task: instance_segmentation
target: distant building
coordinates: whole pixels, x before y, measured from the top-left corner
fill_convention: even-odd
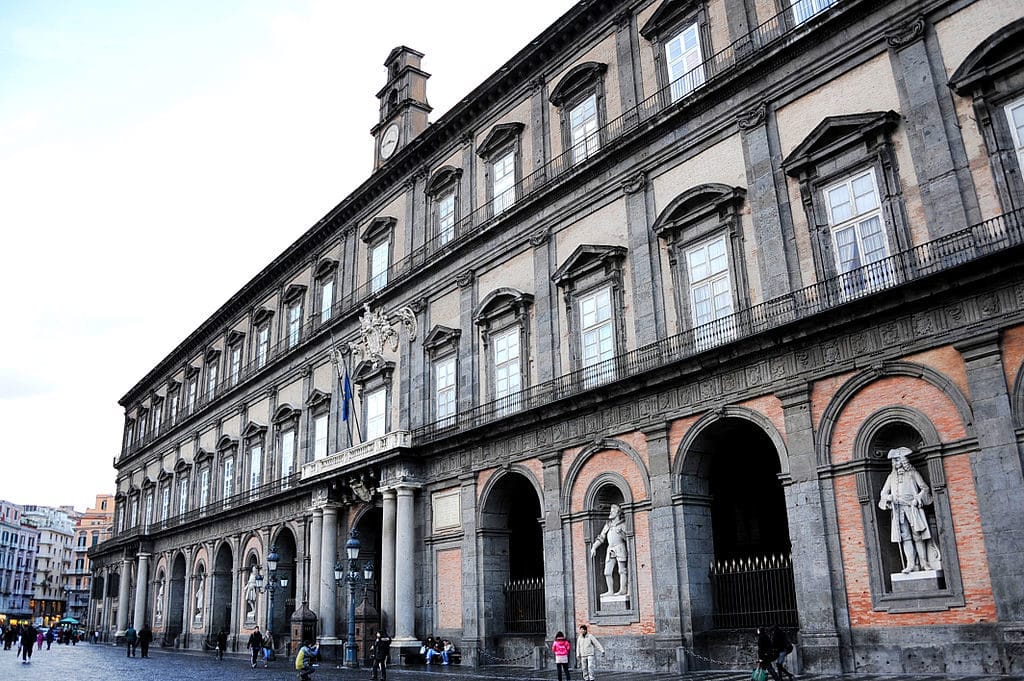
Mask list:
[[[94,630],[101,614],[102,599],[90,600],[90,594],[94,588],[102,590],[102,583],[93,586],[89,550],[111,537],[113,525],[114,509],[114,496],[109,494],[96,495],[95,505],[77,516],[73,549],[72,564],[68,574],[68,598],[67,613]],[[97,610],[92,613],[87,611],[92,602]]]
[[[339,655],[353,606],[364,601],[401,650],[432,634],[454,640],[465,664],[531,663],[537,648],[586,621],[608,650],[608,668],[669,671],[718,659],[737,669],[754,659],[754,626],[776,621],[793,632],[804,672],[1022,673],[1024,657],[1024,147],[1024,1],[989,0],[582,0],[436,121],[430,121],[421,53],[402,45],[386,57],[369,177],[219,307],[123,395],[124,434],[116,464],[116,533],[91,552],[94,573],[105,580],[102,628],[113,634],[150,622],[158,638],[197,650],[221,628],[243,642],[256,625],[285,640],[292,611],[308,601],[326,657]],[[335,563],[353,532],[376,569],[365,593],[335,578]],[[189,257],[157,280],[166,287],[233,257],[195,245]],[[288,587],[267,592],[271,551]],[[246,224],[209,225],[255,239]],[[494,31],[512,6],[496,5]]]
[[[34,589],[32,605],[34,619],[46,626],[53,626],[65,615],[70,591],[68,580],[72,562],[72,550],[77,514],[71,507],[54,508],[34,505],[25,505],[23,516],[27,523],[38,529],[38,548],[35,559]]]
[[[35,560],[39,536],[39,532],[36,527],[26,522],[21,506],[7,501],[0,501],[0,624],[6,625],[26,622],[31,620],[33,615],[32,602],[34,595]]]

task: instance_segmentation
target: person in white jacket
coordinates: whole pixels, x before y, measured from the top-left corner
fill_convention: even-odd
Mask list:
[[[577,639],[576,646],[576,655],[582,671],[582,681],[594,681],[594,660],[598,650],[603,655],[606,653],[603,647],[596,637],[588,633],[588,625],[580,625],[579,629],[580,633]]]

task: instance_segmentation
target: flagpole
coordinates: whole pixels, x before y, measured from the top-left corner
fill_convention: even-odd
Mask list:
[[[352,425],[349,421],[354,422],[356,434],[362,444],[363,440],[356,411],[354,407],[354,398],[351,393],[351,381],[346,357],[338,348],[332,332],[331,341],[333,357],[339,379],[342,402],[342,419],[346,424],[346,428],[352,447],[356,444],[353,440]],[[344,418],[346,411],[351,418]]]
[[[352,404],[350,407],[349,411],[351,419],[355,427],[355,431],[359,438],[360,444],[364,441],[362,435],[357,412],[354,408],[354,396],[351,397]],[[347,378],[349,375],[349,369],[347,364],[347,360],[343,355],[342,360],[345,365],[345,374]],[[349,378],[349,387],[351,387],[351,381]]]

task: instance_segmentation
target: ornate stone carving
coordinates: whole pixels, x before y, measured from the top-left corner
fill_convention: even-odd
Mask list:
[[[887,43],[892,47],[898,49],[906,46],[919,39],[923,36],[926,24],[923,17],[919,17],[901,26],[889,33],[886,37]]]
[[[427,298],[421,297],[412,301],[409,306],[410,309],[417,314],[421,313],[422,311],[426,309],[428,302]]]
[[[903,574],[941,569],[941,559],[938,548],[933,539],[924,507],[932,503],[931,491],[921,475],[910,463],[908,457],[913,451],[905,446],[889,450],[887,458],[892,461],[892,468],[880,493],[879,509],[891,511],[891,542],[901,545],[903,560]]]
[[[358,353],[360,357],[372,362],[374,368],[378,368],[384,361],[383,352],[388,349],[393,352],[397,350],[399,334],[388,317],[379,309],[373,312],[368,303],[364,303],[364,313],[360,319],[360,336],[358,340],[349,343],[349,347],[353,353]],[[415,340],[417,331],[415,314],[411,308],[403,307],[392,312],[405,327],[410,341]],[[337,366],[341,363],[341,352],[334,347],[333,360]]]
[[[471,285],[475,278],[475,273],[471,270],[466,270],[456,276],[456,283],[459,288],[465,288]]]
[[[591,557],[596,557],[601,546],[607,544],[604,563],[605,590],[598,595],[602,596],[623,596],[629,594],[628,564],[629,554],[627,540],[628,536],[625,518],[621,508],[618,504],[611,504],[609,516],[602,530],[593,542],[591,549]],[[618,580],[617,587],[615,583],[616,572]]]
[[[550,235],[550,230],[545,228],[546,229],[539,229],[533,232],[529,237],[530,244],[534,247],[542,246],[548,242]]]
[[[621,185],[623,190],[627,194],[633,194],[642,190],[646,183],[646,175],[642,170],[631,177],[623,181]]]
[[[744,131],[752,130],[764,124],[767,116],[767,103],[761,102],[753,108],[740,114],[737,118],[737,124],[740,129]]]

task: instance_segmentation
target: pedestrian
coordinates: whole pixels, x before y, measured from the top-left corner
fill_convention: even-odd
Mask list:
[[[222,627],[216,637],[218,655],[218,659],[222,661],[227,647],[227,635],[224,629]]]
[[[54,640],[54,636],[52,628],[47,631],[45,635],[46,647],[49,651]]]
[[[263,665],[267,669],[272,658],[275,644],[273,639],[272,632],[268,630],[266,634],[263,638],[262,647]]]
[[[258,625],[255,629],[251,634],[248,640],[247,645],[251,652],[251,667],[255,670],[263,645],[263,638]]]
[[[785,677],[792,681],[796,678],[785,666],[786,657],[793,651],[793,646],[783,629],[777,625],[771,626],[771,636],[772,646],[777,654],[775,665],[780,678]]]
[[[571,648],[571,644],[562,631],[558,631],[555,636],[555,639],[552,645],[552,651],[555,657],[555,661],[558,675],[558,681],[563,681],[563,671],[565,676],[565,681],[569,681],[570,677],[569,672],[569,656]]]
[[[126,657],[134,657],[138,640],[138,635],[133,626],[130,623],[124,634],[124,638],[126,645]]]
[[[777,653],[772,643],[771,636],[766,627],[758,627],[757,632],[757,643],[758,669],[763,670],[769,674],[776,681],[781,681],[773,663],[777,658]]]
[[[44,633],[37,630],[36,639],[37,649],[42,649],[42,645],[44,641]]]
[[[22,627],[20,642],[22,659],[22,664],[30,664],[34,644],[39,633],[30,623]]]
[[[146,623],[138,633],[138,639],[141,650],[141,657],[145,658],[149,657],[148,653],[150,644],[153,638],[153,633],[148,623]]]
[[[99,634],[98,630],[94,630],[92,636],[92,640],[93,644],[98,644],[99,638]]]
[[[312,676],[315,671],[314,661],[317,657],[319,653],[318,645],[308,641],[304,641],[296,656],[295,664],[295,668],[299,673],[298,677],[299,681],[308,681]]]
[[[372,672],[372,677],[373,681],[378,681],[378,673],[379,671],[380,681],[387,681],[387,669],[389,661],[391,639],[385,633],[378,630],[371,648]]]
[[[589,633],[587,625],[580,625],[579,629],[580,633],[577,638],[576,647],[576,656],[581,668],[582,677],[583,681],[594,681],[594,663],[597,651],[604,655],[605,651],[602,645],[594,636]]]

